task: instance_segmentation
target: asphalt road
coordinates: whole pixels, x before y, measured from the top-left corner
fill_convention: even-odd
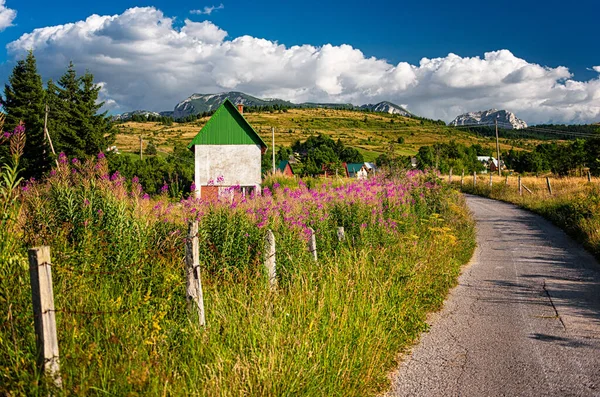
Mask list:
[[[459,284],[451,293],[442,311],[432,316],[429,322],[431,327],[393,375],[391,396],[600,396],[600,267],[594,258],[563,232],[544,219],[509,204],[469,195],[467,202],[477,221],[477,247],[474,257],[459,278]]]

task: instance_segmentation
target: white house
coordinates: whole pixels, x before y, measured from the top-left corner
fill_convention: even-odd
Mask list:
[[[255,189],[259,191],[262,180],[261,163],[261,155],[266,150],[267,146],[243,116],[243,105],[236,106],[227,98],[187,147],[195,153],[195,173],[196,197],[206,199],[215,199],[235,187],[245,192]]]

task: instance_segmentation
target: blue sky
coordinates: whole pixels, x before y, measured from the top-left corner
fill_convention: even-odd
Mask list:
[[[522,112],[536,122],[555,121],[575,122],[600,121],[600,103],[596,97],[599,72],[592,68],[600,66],[600,48],[596,27],[600,6],[597,1],[506,1],[499,3],[471,1],[454,2],[440,1],[420,2],[312,1],[294,2],[272,1],[226,1],[208,2],[162,1],[141,2],[108,0],[101,2],[54,0],[51,7],[39,0],[5,0],[3,8],[15,10],[17,14],[11,25],[0,32],[0,82],[4,81],[16,58],[21,57],[26,46],[33,46],[44,79],[59,77],[61,70],[58,60],[73,59],[77,67],[90,69],[105,86],[105,95],[116,111],[130,110],[132,106],[165,110],[194,92],[207,90],[224,91],[231,89],[250,90],[256,95],[279,95],[294,100],[331,100],[363,102],[387,99],[401,103],[429,117],[451,119],[457,110],[480,110],[471,107],[509,107]],[[160,44],[176,58],[184,45],[189,59],[170,70],[147,69],[144,81],[131,83],[129,89],[138,91],[129,96],[117,91],[122,82],[111,80],[111,75],[93,60],[124,43],[118,37],[109,35],[112,47],[107,47],[104,39],[77,42],[76,37],[53,36],[49,44],[46,36],[24,40],[21,36],[37,29],[84,21],[93,13],[102,16],[123,15],[130,7],[151,7],[169,20],[170,32],[181,32],[188,20],[195,22],[209,21],[211,32],[222,31],[221,35],[205,37],[206,29],[196,36],[215,47],[189,47],[195,44]],[[317,51],[330,43],[336,55],[321,54],[328,61],[316,62],[300,72],[294,67],[305,59],[266,76],[270,65],[262,66],[252,59],[254,53],[265,48],[257,39],[266,39],[271,47],[283,44],[281,63],[296,53],[292,46],[309,46]],[[257,47],[244,47],[244,57],[250,57],[253,76],[248,76],[241,61],[232,69],[226,64],[232,51],[228,43],[244,35],[251,37]],[[396,71],[394,90],[377,85],[378,76],[374,75],[370,81],[361,80],[372,56],[379,62],[374,68],[381,68],[380,80]],[[188,90],[170,90],[164,102],[148,99],[161,86],[154,82],[157,78]],[[455,81],[461,77],[442,75],[449,68],[463,71],[465,76],[482,71],[481,78],[465,84]],[[128,58],[128,50],[110,56],[128,64],[139,62],[164,62],[163,58]],[[185,81],[194,68],[214,76],[190,84]],[[492,93],[499,79],[485,74],[496,73],[501,67],[504,95],[497,96]],[[280,74],[291,68],[302,84],[286,83]],[[223,54],[217,60],[190,56],[192,52],[213,53],[218,50]],[[396,69],[401,62],[414,68],[415,77],[400,74]],[[503,56],[486,58],[485,53],[506,50],[518,61]],[[419,64],[423,57],[442,60],[424,70]],[[214,70],[223,61],[223,69],[238,77],[228,80]],[[361,52],[364,59],[358,59],[343,48],[344,43]],[[205,6],[216,8],[209,14],[191,14],[189,10],[203,10]],[[519,96],[514,93],[526,89],[537,91],[537,96]],[[141,21],[137,15],[120,25],[120,35],[128,24]],[[466,61],[476,57],[486,60],[482,66]],[[549,108],[537,112],[528,102]],[[356,61],[358,66],[355,71],[347,69],[347,64]],[[458,54],[460,63],[447,57],[450,53]],[[532,77],[539,80],[536,85],[526,86]],[[429,95],[436,107],[426,105]],[[136,35],[132,48],[141,42]],[[446,97],[446,102],[440,101],[436,94]],[[479,93],[483,100],[472,100]],[[11,51],[3,49],[13,42]],[[555,115],[558,107],[563,114]],[[280,62],[276,56],[270,62]],[[577,83],[585,84],[584,90]]]

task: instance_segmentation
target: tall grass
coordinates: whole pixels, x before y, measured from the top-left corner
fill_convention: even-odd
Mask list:
[[[590,183],[586,177],[550,177],[552,195],[550,194],[545,177],[522,177],[522,184],[529,189],[531,193],[525,189],[519,194],[517,176],[510,176],[507,185],[505,177],[494,176],[491,190],[489,186],[489,176],[478,176],[477,187],[473,188],[473,176],[465,178],[463,191],[513,203],[539,214],[550,220],[583,243],[591,252],[600,258],[600,186],[596,177]],[[457,187],[459,182],[455,181]]]
[[[262,196],[243,198],[236,195],[215,204],[189,198],[175,204],[164,197],[148,198],[135,180],[129,182],[117,175],[108,175],[105,158],[84,163],[60,157],[61,166],[42,182],[27,182],[14,202],[22,212],[8,230],[14,244],[0,255],[0,395],[46,395],[48,384],[35,367],[35,347],[26,248],[38,244],[52,246],[55,301],[64,394],[99,395],[373,395],[386,388],[399,353],[426,328],[426,313],[438,309],[474,247],[473,226],[460,195],[439,182],[436,176],[413,172],[393,177],[338,184],[331,181],[313,181],[311,189],[302,181],[285,186],[275,180]],[[187,221],[200,220],[201,270],[208,324],[200,330],[186,312],[184,254]],[[266,228],[272,229],[277,239],[278,290],[270,290],[261,260]],[[308,227],[316,230],[320,260],[315,263],[306,249]],[[347,239],[340,243],[335,234],[339,225],[345,226]]]

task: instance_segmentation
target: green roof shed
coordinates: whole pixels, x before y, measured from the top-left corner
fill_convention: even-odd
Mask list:
[[[255,144],[260,146],[263,152],[267,149],[267,145],[261,138],[229,99],[226,99],[190,143],[187,147],[192,150],[195,145],[232,145]]]

